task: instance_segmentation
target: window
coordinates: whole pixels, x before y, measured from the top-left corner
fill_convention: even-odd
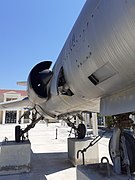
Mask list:
[[[6,98],[6,101],[10,101],[17,100],[17,98]]]

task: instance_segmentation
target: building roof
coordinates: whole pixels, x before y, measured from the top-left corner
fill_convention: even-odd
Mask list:
[[[27,96],[27,91],[25,90],[14,90],[10,89],[8,90],[4,89],[0,89],[0,94],[8,93],[12,92],[13,93],[21,94],[21,96]]]

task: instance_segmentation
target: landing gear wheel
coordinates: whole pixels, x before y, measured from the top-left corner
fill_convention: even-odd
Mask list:
[[[135,150],[135,140],[132,135],[131,135],[128,133],[124,132],[125,141],[127,149],[127,152],[130,164],[130,170],[131,172],[135,172],[135,152],[134,154]],[[121,139],[120,142],[120,151],[121,165],[121,169],[122,173],[125,173],[126,171],[126,164],[124,162],[124,154]],[[114,164],[114,159],[112,149],[112,137],[109,142],[109,153],[112,161]]]
[[[85,137],[86,133],[86,128],[84,124],[79,124],[78,127],[77,131],[78,139],[83,139]]]
[[[19,125],[15,127],[15,140],[16,142],[20,142],[21,138],[21,129]]]

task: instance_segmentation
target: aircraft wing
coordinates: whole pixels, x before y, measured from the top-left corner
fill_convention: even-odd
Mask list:
[[[19,81],[21,82],[17,82],[17,85],[23,86],[27,86],[27,81]]]
[[[9,109],[19,107],[32,107],[32,103],[29,101],[28,97],[25,98],[21,100],[19,100],[4,102],[0,103],[0,109]]]

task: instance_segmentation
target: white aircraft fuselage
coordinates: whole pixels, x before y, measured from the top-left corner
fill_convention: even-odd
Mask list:
[[[63,114],[76,112],[77,111],[84,111],[99,112],[104,115],[111,115],[134,111],[135,109],[135,0],[87,0],[79,16],[60,53],[52,70],[53,75],[52,76],[46,85],[47,91],[47,95],[43,97],[34,91],[29,76],[28,83],[28,92],[30,100],[34,103],[41,112],[50,115],[58,116]]]

